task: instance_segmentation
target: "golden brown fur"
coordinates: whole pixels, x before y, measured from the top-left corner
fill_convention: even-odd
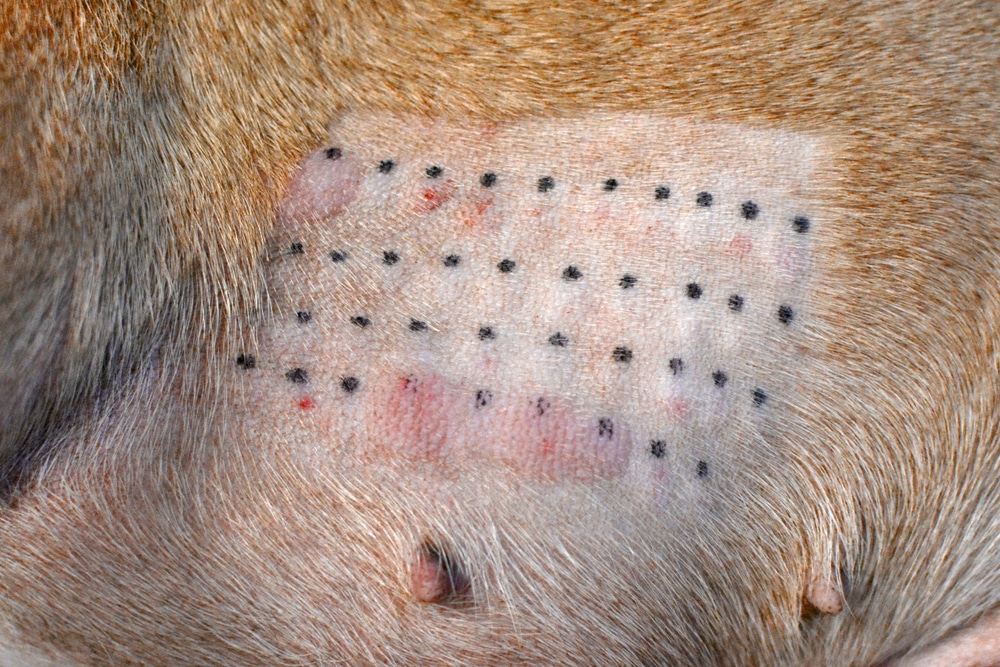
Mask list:
[[[1000,12],[990,3],[676,2],[668,6],[605,2],[398,2],[45,3],[14,0],[0,9],[4,61],[0,91],[0,317],[1,463],[11,506],[3,512],[0,613],[11,627],[9,644],[50,646],[86,664],[245,664],[537,662],[869,665],[921,649],[976,621],[1000,603],[998,390],[1000,311]],[[757,470],[767,488],[747,516],[760,517],[761,543],[737,542],[724,560],[729,572],[688,573],[705,579],[702,598],[682,601],[689,620],[643,633],[638,612],[579,619],[560,605],[559,580],[511,583],[517,591],[537,586],[539,623],[518,634],[500,613],[472,622],[457,611],[418,613],[401,600],[397,627],[360,628],[369,602],[315,592],[361,588],[378,572],[395,582],[399,566],[356,537],[366,527],[346,522],[408,513],[356,496],[334,525],[316,525],[335,483],[279,460],[262,463],[243,451],[219,411],[216,370],[263,310],[262,250],[282,187],[298,157],[321,142],[331,116],[344,108],[410,110],[459,119],[633,109],[815,133],[842,149],[834,231],[825,248],[812,350],[802,358],[816,381],[777,448],[776,468]],[[847,610],[836,617],[811,613],[800,601],[808,579],[831,565],[848,581]],[[290,538],[330,550],[365,573],[337,574],[315,560],[285,561]],[[272,575],[275,570],[317,578],[305,587]],[[91,443],[117,439],[129,445],[104,454]],[[518,552],[527,560],[545,558],[542,544]],[[600,550],[601,535],[580,535],[581,544]],[[562,631],[559,642],[545,635],[543,620]],[[609,573],[605,584],[612,593],[626,581]],[[434,523],[415,510],[405,521]]]

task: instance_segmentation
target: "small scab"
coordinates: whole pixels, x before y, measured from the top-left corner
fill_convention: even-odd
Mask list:
[[[250,354],[239,354],[236,358],[236,365],[241,368],[247,370],[254,369],[256,366],[256,360],[254,355]]]
[[[551,402],[547,399],[543,397],[539,397],[534,403],[536,413],[538,417],[544,416],[551,406]]]
[[[360,387],[360,382],[358,378],[353,376],[349,376],[341,379],[341,387],[344,392],[350,394],[354,393]]]
[[[709,470],[708,463],[703,460],[699,460],[697,464],[696,473],[698,478],[706,478],[709,474]]]
[[[664,457],[666,452],[666,443],[662,440],[654,440],[650,440],[649,447],[649,453],[655,458],[659,459]]]
[[[697,283],[693,282],[686,285],[686,293],[687,297],[693,300],[698,300],[703,294],[703,288]]]
[[[542,193],[546,193],[554,189],[555,185],[555,181],[553,177],[549,176],[544,176],[539,179],[537,185],[538,192]]]
[[[604,192],[611,192],[617,189],[619,183],[617,179],[613,178],[609,178],[604,181],[603,188]]]
[[[423,321],[415,319],[411,319],[409,323],[408,327],[411,331],[418,332],[422,332],[428,330],[428,325]]]
[[[758,217],[760,210],[758,205],[752,201],[748,200],[741,205],[741,216],[747,220],[754,220]]]
[[[367,317],[359,315],[360,316],[354,316],[349,319],[350,323],[358,327],[363,329],[369,326],[371,323],[370,319]]]
[[[664,201],[670,199],[671,189],[667,186],[658,186],[654,191],[654,199],[658,201]]]
[[[699,207],[707,208],[712,206],[713,202],[713,195],[706,191],[704,191],[697,194],[696,198],[696,202]]]
[[[498,270],[502,273],[507,274],[513,272],[516,267],[516,261],[509,259],[502,259],[497,265]]]
[[[337,160],[341,158],[343,154],[341,148],[337,147],[330,147],[325,150],[325,157],[329,160]]]
[[[296,315],[297,319],[300,324],[306,324],[311,321],[312,317],[311,312],[307,311],[298,311]]]
[[[480,179],[480,183],[484,188],[489,188],[496,184],[497,180],[497,175],[492,172],[487,172],[482,175]]]
[[[286,372],[285,375],[286,379],[294,384],[306,384],[309,380],[308,372],[304,368],[297,367]]]
[[[461,261],[461,257],[457,255],[447,255],[443,260],[443,264],[445,267],[452,268],[457,267]]]
[[[332,262],[336,263],[340,263],[344,262],[348,258],[348,254],[344,251],[339,250],[335,250],[330,253],[330,258]]]
[[[619,286],[623,289],[629,289],[635,286],[638,281],[638,278],[630,274],[625,274],[620,278],[619,282]]]
[[[488,326],[484,326],[479,329],[478,333],[478,337],[480,341],[492,340],[496,338],[496,333],[493,328]]]
[[[293,255],[298,254],[303,254],[304,250],[303,243],[299,242],[294,242],[290,244],[288,252]]]
[[[612,352],[612,359],[619,363],[628,363],[632,361],[633,357],[633,351],[625,346],[618,346]]]
[[[576,281],[580,280],[583,276],[582,272],[574,265],[568,265],[562,273],[562,278],[567,281]]]
[[[804,234],[809,230],[810,226],[810,222],[809,218],[802,216],[798,216],[793,219],[792,224],[794,231],[800,234]]]
[[[395,251],[388,250],[383,252],[383,263],[390,266],[398,263],[401,257],[400,257],[399,253]]]
[[[378,166],[379,173],[383,174],[387,174],[391,172],[395,165],[394,161],[390,160],[381,160]]]
[[[559,332],[556,332],[547,339],[550,345],[558,347],[566,347],[568,344],[568,338],[563,334]]]
[[[719,388],[724,388],[728,381],[728,377],[722,370],[717,370],[712,373],[712,379],[715,386]]]
[[[794,314],[791,306],[785,305],[780,305],[777,311],[777,317],[780,323],[787,325],[793,320]]]
[[[611,439],[614,434],[614,428],[613,419],[605,417],[603,418],[599,418],[598,423],[598,437],[604,439]]]
[[[729,298],[728,303],[728,307],[731,311],[735,312],[739,312],[742,310],[744,303],[744,298],[737,294],[732,294]]]
[[[425,173],[428,178],[435,179],[439,178],[443,172],[443,168],[439,166],[434,165],[426,168]]]

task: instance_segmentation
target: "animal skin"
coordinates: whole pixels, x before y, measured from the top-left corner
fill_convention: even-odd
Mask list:
[[[1000,271],[1000,10],[991,2],[471,2],[97,2],[12,0],[1,7],[0,124],[0,417],[0,664],[15,665],[591,664],[913,666],[1000,664],[1000,439]]]

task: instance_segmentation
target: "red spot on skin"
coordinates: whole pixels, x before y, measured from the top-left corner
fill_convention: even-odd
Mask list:
[[[752,250],[753,246],[752,239],[748,236],[740,235],[733,238],[723,253],[729,256],[738,259],[744,259]]]
[[[481,134],[484,139],[492,139],[497,135],[500,125],[494,121],[483,121],[480,126],[480,130]]]
[[[688,401],[681,399],[670,399],[667,403],[667,411],[670,416],[675,417],[682,417],[686,415],[690,408],[690,404]]]
[[[493,198],[488,198],[490,199],[473,201],[471,209],[463,212],[461,218],[464,225],[469,228],[473,228],[481,225],[483,221],[483,217],[486,212],[493,204]]]
[[[601,224],[601,226],[605,225],[611,221],[611,210],[609,205],[605,203],[600,205],[595,212],[596,221]]]
[[[539,209],[535,208],[527,211],[527,214],[532,217],[541,217],[542,213],[543,212]]]
[[[453,198],[456,190],[455,183],[451,180],[447,180],[443,184],[426,188],[419,194],[414,206],[414,211],[418,213],[428,213],[438,209]]]
[[[298,401],[299,407],[304,410],[309,410],[315,407],[315,402],[310,396],[305,396]]]

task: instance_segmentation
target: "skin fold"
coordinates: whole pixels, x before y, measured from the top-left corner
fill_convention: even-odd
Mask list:
[[[6,503],[0,513],[0,660],[5,664],[402,664],[997,665],[998,377],[1000,166],[1000,12],[989,2],[840,3],[400,2],[36,3],[13,1],[0,8],[0,346],[0,478]],[[274,324],[291,304],[274,251],[304,157],[329,146],[337,119],[394,114],[465,128],[632,113],[674,122],[808,137],[824,149],[805,323],[787,376],[795,391],[776,429],[751,433],[710,492],[666,510],[636,501],[628,477],[557,485],[491,463],[446,474],[386,456],[369,465],[364,441],[333,435],[322,450],[360,452],[334,458],[278,429],[261,428],[267,407],[233,362],[255,349],[264,369]]]

